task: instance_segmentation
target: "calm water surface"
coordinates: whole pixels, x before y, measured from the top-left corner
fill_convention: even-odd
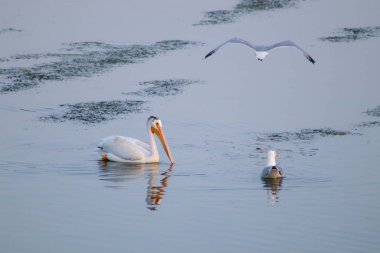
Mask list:
[[[378,76],[379,42],[376,27],[380,25],[380,4],[376,1],[274,1],[264,1],[267,5],[258,7],[256,1],[212,1],[208,2],[170,1],[115,1],[106,4],[101,1],[50,2],[38,1],[0,1],[0,85],[17,84],[17,90],[0,92],[0,141],[3,147],[0,157],[0,252],[103,252],[108,251],[149,252],[378,252],[380,248],[379,191],[380,139],[379,117],[363,113],[380,105]],[[121,134],[148,141],[144,122],[150,114],[161,117],[176,164],[171,167],[161,147],[162,163],[150,165],[130,165],[98,161],[96,146],[100,139],[111,134]],[[249,49],[232,44],[205,61],[202,56],[223,41],[236,35],[258,44],[266,44],[285,39],[295,40],[318,61],[314,66],[293,50],[280,50],[270,54],[264,62],[258,63]],[[278,161],[285,171],[287,177],[280,181],[261,181],[260,173],[266,161],[266,151],[272,147],[280,153]],[[138,106],[124,110],[130,103],[124,101],[139,101]],[[83,121],[83,116],[95,117],[92,122]]]

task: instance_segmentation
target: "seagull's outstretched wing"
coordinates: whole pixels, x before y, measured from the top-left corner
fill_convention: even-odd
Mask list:
[[[309,54],[296,44],[293,42],[289,40],[287,40],[285,41],[279,42],[267,47],[267,51],[277,48],[282,47],[294,47],[301,51],[306,58],[312,63],[313,63],[314,65],[315,61]]]
[[[255,50],[256,52],[256,46],[242,39],[238,38],[235,37],[235,38],[230,39],[224,42],[220,45],[208,53],[205,57],[205,59],[212,55],[222,47],[226,44],[229,43],[238,43],[243,44]]]

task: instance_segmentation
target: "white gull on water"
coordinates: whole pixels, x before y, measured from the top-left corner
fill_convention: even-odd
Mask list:
[[[267,165],[262,171],[262,173],[261,177],[264,178],[280,178],[284,177],[284,173],[281,167],[278,166],[275,159],[278,155],[276,151],[271,150],[268,152]]]
[[[314,64],[315,60],[305,51],[303,49],[293,42],[289,40],[287,40],[273,44],[268,46],[262,45],[254,45],[242,39],[238,38],[235,37],[224,42],[220,45],[208,53],[205,57],[205,59],[212,55],[222,47],[228,43],[237,43],[245,45],[251,48],[255,51],[256,58],[260,61],[264,60],[264,59],[269,53],[269,51],[277,48],[286,47],[293,47],[297,49],[302,52],[305,57],[312,63]]]

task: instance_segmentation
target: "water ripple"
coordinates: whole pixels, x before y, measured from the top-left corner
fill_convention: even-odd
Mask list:
[[[171,177],[173,172],[173,166],[171,166],[164,172],[160,173],[160,164],[127,164],[99,161],[99,180],[107,182],[106,187],[112,189],[130,189],[129,185],[130,185],[135,181],[147,181],[147,188],[145,201],[149,210],[155,211],[162,202],[166,192]]]

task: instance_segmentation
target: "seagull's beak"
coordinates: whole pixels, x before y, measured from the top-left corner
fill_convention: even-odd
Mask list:
[[[275,152],[275,156],[276,158],[280,155],[279,154],[278,152]]]
[[[173,163],[174,165],[174,160],[173,160],[171,152],[167,142],[166,138],[162,129],[160,126],[157,126],[157,128],[151,128],[152,132],[153,132],[157,135],[161,142],[168,157],[172,165]]]

